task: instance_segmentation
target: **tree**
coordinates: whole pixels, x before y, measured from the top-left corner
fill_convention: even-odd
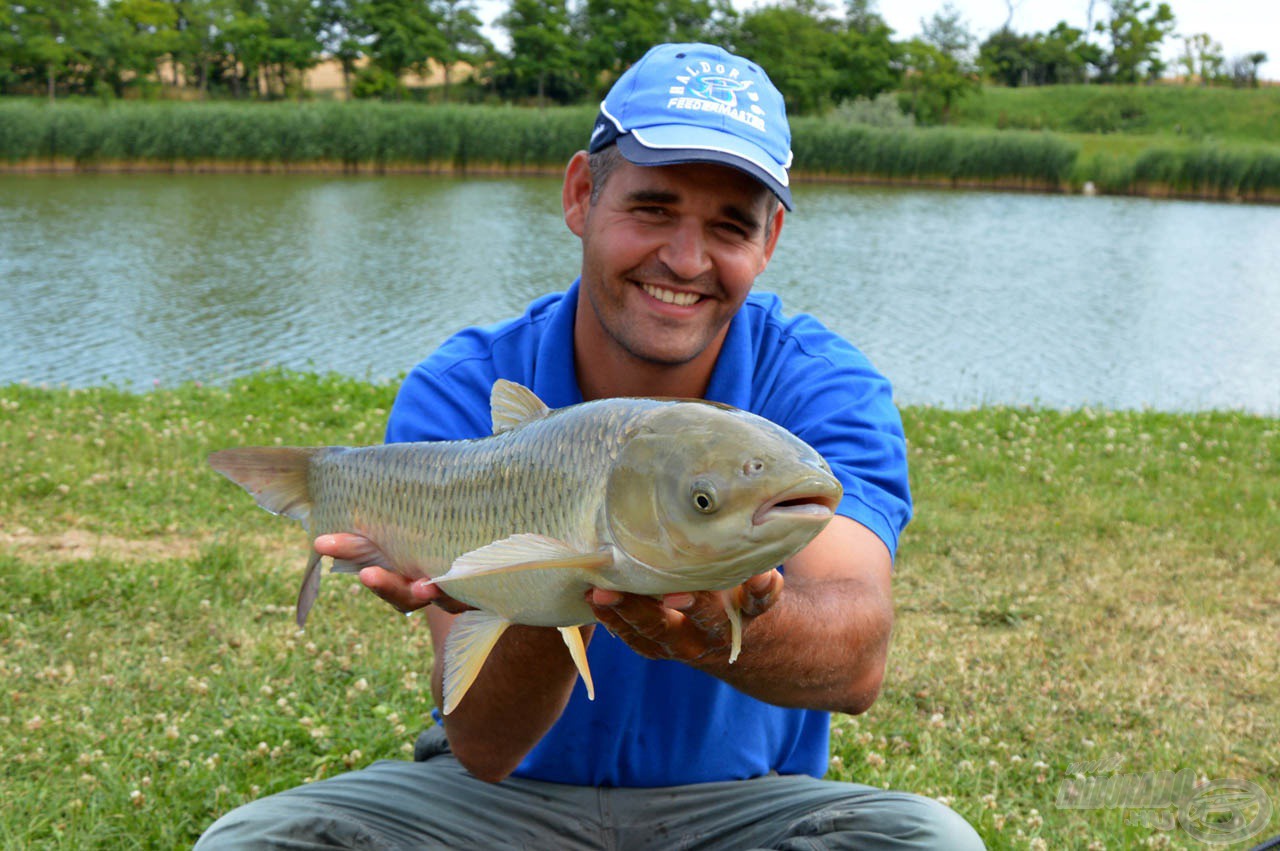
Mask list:
[[[1175,18],[1168,4],[1162,2],[1152,11],[1150,0],[1111,0],[1111,19],[1107,22],[1097,24],[1098,31],[1109,35],[1111,50],[1104,60],[1103,77],[1122,83],[1135,83],[1143,79],[1154,79],[1161,74],[1165,66],[1160,57],[1160,48],[1165,37],[1171,33],[1175,25]]]
[[[724,43],[737,17],[729,0],[586,0],[579,23],[584,43],[587,74],[598,82],[602,92],[628,67],[643,56],[652,45],[664,42],[702,41]]]
[[[555,92],[555,99],[563,102],[577,99],[586,90],[581,75],[583,62],[580,41],[573,29],[567,0],[512,0],[509,9],[498,21],[498,25],[507,31],[511,44],[510,54],[502,62],[503,72],[498,82],[510,94],[535,95],[538,106],[544,106],[550,93]]]
[[[1006,27],[993,32],[979,47],[978,66],[989,79],[1009,87],[1032,84],[1034,41],[1032,37],[1015,33]]]
[[[907,70],[904,80],[904,87],[909,97],[909,110],[919,122],[928,124],[947,123],[954,104],[968,94],[979,89],[979,83],[975,75],[961,65],[959,60],[943,51],[936,45],[921,39],[914,39],[906,44],[905,59]]]
[[[840,80],[831,94],[837,102],[850,101],[862,98],[873,100],[880,94],[897,88],[901,82],[903,48],[892,40],[893,31],[873,9],[870,0],[850,0],[846,7],[845,26],[831,59]]]
[[[158,59],[174,52],[178,44],[179,34],[176,28],[178,17],[176,8],[164,0],[113,0],[105,7],[98,48],[94,57],[95,70],[114,91],[117,96],[122,96],[127,83],[157,72]]]
[[[434,58],[442,65],[443,81],[443,101],[449,101],[450,72],[452,67],[461,62],[468,62],[473,67],[492,51],[492,44],[481,32],[482,22],[478,16],[473,0],[433,0],[434,12],[441,22],[442,49]]]
[[[846,39],[843,23],[827,14],[826,8],[814,0],[790,0],[781,4],[760,7],[744,15],[739,29],[738,46],[742,52],[769,70],[770,78],[783,94],[789,114],[815,113],[833,106],[843,83],[838,64],[841,52],[855,46],[856,42]]]
[[[367,52],[376,68],[393,84],[396,92],[400,90],[398,79],[408,70],[425,71],[428,60],[432,57],[444,55],[446,51],[445,40],[440,28],[442,22],[432,9],[424,3],[401,0],[368,0],[363,4],[360,17],[362,34],[367,37]]]
[[[972,47],[976,39],[970,31],[959,10],[949,0],[928,20],[921,19],[922,34],[921,38],[924,42],[933,45],[942,53],[951,58],[962,68],[973,69]]]
[[[1188,83],[1198,76],[1202,85],[1208,85],[1221,76],[1225,62],[1222,45],[1214,41],[1211,36],[1205,33],[1182,37],[1184,52],[1178,59],[1178,63],[1186,73]]]
[[[96,46],[100,23],[100,11],[94,0],[26,0],[20,5],[15,5],[10,12],[12,19],[10,34],[13,45],[12,66],[23,70],[29,79],[42,81],[50,100],[55,99],[58,80],[64,80],[70,88],[75,81],[83,84],[83,74],[91,65],[89,57]]]

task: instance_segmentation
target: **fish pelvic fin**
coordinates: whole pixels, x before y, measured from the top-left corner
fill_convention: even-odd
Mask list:
[[[310,610],[314,604],[318,596],[322,573],[320,569],[321,555],[313,550],[309,557],[306,567],[296,606],[296,622],[299,628],[303,628]]]
[[[312,458],[327,448],[269,447],[246,447],[221,450],[211,453],[207,459],[212,467],[252,495],[259,506],[274,514],[283,515],[305,523],[310,515],[312,499],[308,484],[308,474]]]
[[[527,422],[542,418],[550,412],[549,407],[544,403],[528,388],[520,384],[503,379],[498,379],[491,389],[491,411],[493,434],[499,434],[511,430]]]
[[[480,576],[490,576],[527,570],[562,569],[599,570],[612,564],[614,558],[608,549],[584,553],[557,539],[535,534],[521,533],[495,542],[464,554],[453,562],[449,571],[433,580],[434,584],[445,585]]]
[[[558,628],[582,679],[587,693],[588,699],[593,701],[595,696],[594,686],[587,658],[585,645],[583,641],[580,627],[571,626]]]
[[[725,612],[729,622],[731,642],[728,664],[733,664],[737,659],[740,653],[742,645],[742,626],[741,611],[735,594],[730,590],[721,593],[724,604]]]
[[[448,715],[454,710],[473,684],[495,644],[511,623],[502,617],[479,610],[470,610],[457,617],[453,623],[445,643],[444,670],[443,682],[444,696],[443,714]]]

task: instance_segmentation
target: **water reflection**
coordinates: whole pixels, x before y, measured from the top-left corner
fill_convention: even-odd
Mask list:
[[[8,329],[0,338],[0,382],[133,383],[215,380],[270,364],[390,378],[412,365],[457,327],[511,316],[537,294],[562,288],[576,272],[579,247],[560,219],[558,180],[255,176],[81,176],[69,177],[0,176],[0,306]],[[1280,336],[1273,333],[1280,315],[1280,209],[1124,199],[891,190],[803,184],[763,287],[781,291],[791,309],[812,311],[858,344],[893,378],[902,402],[963,406],[987,402],[1243,409],[1280,414]]]

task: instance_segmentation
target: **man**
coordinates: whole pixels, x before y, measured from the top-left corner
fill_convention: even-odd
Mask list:
[[[659,45],[622,76],[602,104],[589,149],[570,160],[563,185],[564,221],[582,241],[582,275],[567,292],[539,299],[518,319],[456,334],[405,380],[389,420],[388,441],[481,437],[489,430],[488,390],[499,376],[528,385],[552,408],[612,396],[702,397],[746,408],[784,425],[820,450],[846,488],[836,518],[780,571],[755,577],[735,591],[745,613],[741,658],[729,665],[727,617],[718,594],[674,594],[658,599],[594,589],[587,596],[601,625],[585,630],[598,699],[589,702],[556,629],[521,626],[507,630],[460,706],[419,740],[415,763],[391,761],[258,801],[222,817],[198,847],[609,848],[981,848],[981,840],[958,815],[927,798],[819,779],[827,769],[829,712],[863,713],[881,689],[892,619],[890,580],[893,550],[910,514],[904,442],[888,384],[854,348],[808,317],[785,318],[775,297],[749,294],[773,253],[792,202],[788,181],[790,135],[781,96],[758,66],[710,45]],[[459,606],[434,587],[368,566],[360,580],[403,612],[426,606],[434,645],[442,647]],[[369,542],[350,534],[318,538],[320,552],[363,562],[371,557]],[[437,653],[432,690],[440,695],[442,666]]]

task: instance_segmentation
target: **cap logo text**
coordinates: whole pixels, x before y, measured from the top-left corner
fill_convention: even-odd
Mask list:
[[[684,74],[677,74],[675,79],[682,85],[672,85],[669,89],[668,109],[717,113],[735,119],[761,132],[766,132],[763,117],[766,113],[758,106],[759,94],[750,90],[755,81],[739,79],[740,71],[720,63],[702,61],[694,65],[686,65]],[[739,108],[739,94],[743,94],[750,103],[746,108]]]

